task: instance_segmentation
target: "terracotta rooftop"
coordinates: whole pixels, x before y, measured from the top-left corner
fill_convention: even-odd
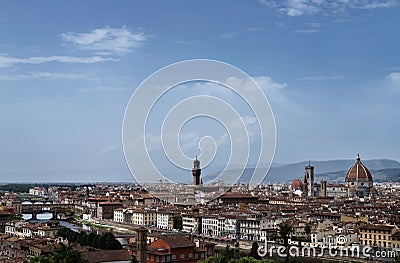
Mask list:
[[[190,240],[184,236],[174,235],[172,236],[163,236],[160,238],[172,248],[178,248],[191,247],[195,247],[195,244]]]
[[[107,262],[118,261],[129,261],[133,258],[132,257],[127,250],[99,250],[97,251],[90,251],[84,252],[83,251],[82,256],[89,261],[89,263]]]
[[[357,181],[355,180],[362,179],[366,179],[369,181],[373,181],[372,176],[370,172],[362,163],[359,154],[356,159],[356,163],[349,169],[346,175],[345,181],[348,182]]]

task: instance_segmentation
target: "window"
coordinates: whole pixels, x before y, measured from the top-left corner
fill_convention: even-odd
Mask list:
[[[176,255],[172,255],[172,260],[175,260],[176,259]]]
[[[186,256],[183,254],[184,253],[180,254],[180,258],[182,259]]]
[[[188,257],[191,258],[193,257],[193,254],[191,253],[189,253]]]

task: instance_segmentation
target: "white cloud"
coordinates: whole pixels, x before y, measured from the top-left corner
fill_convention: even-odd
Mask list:
[[[127,89],[128,88],[120,87],[103,86],[100,86],[96,87],[87,87],[79,89],[79,91],[84,92],[97,92],[118,91],[123,91]]]
[[[149,36],[144,34],[143,32],[135,33],[130,32],[126,27],[118,28],[112,28],[106,27],[92,30],[88,33],[78,33],[70,32],[61,34],[62,39],[67,42],[71,43],[77,46],[79,48],[77,49],[94,51],[99,54],[104,55],[115,54],[119,54],[119,55],[130,52],[134,49],[144,44],[149,37]]]
[[[301,81],[319,81],[336,80],[340,80],[345,78],[342,76],[307,76],[309,77],[304,77],[296,80]]]
[[[400,72],[394,72],[390,74],[386,77],[388,78],[395,81],[400,81]]]
[[[17,81],[27,79],[72,79],[70,80],[77,79],[84,79],[88,78],[88,77],[82,74],[70,73],[48,72],[28,72],[30,73],[22,74],[0,74],[0,80],[13,81]]]
[[[108,145],[110,146],[105,146],[101,148],[100,147],[99,154],[102,155],[107,154],[111,152],[118,151],[116,150],[120,150],[122,149],[121,145]]]
[[[350,9],[366,9],[389,8],[398,5],[398,0],[380,0],[382,1],[374,0],[283,0],[285,1],[277,0],[259,0],[259,2],[271,8],[275,9],[279,12],[291,16],[314,15],[319,13],[334,14]]]
[[[391,73],[385,78],[388,79],[391,81],[392,87],[394,90],[398,91],[400,87],[400,72],[393,72]]]
[[[311,29],[301,29],[295,30],[292,32],[299,33],[319,33],[320,31],[320,30],[313,28],[309,28]]]
[[[52,56],[42,57],[44,56],[36,57],[32,57],[22,58],[4,55],[0,55],[0,68],[9,67],[18,64],[40,64],[53,62],[66,63],[75,63],[86,64],[102,62],[107,61],[116,61],[119,60],[114,58],[108,57],[96,56],[86,57],[64,56]]]
[[[281,83],[273,82],[270,76],[258,76],[256,77],[252,77],[258,84],[262,89],[267,90],[279,90],[288,86],[287,85],[286,83]]]
[[[256,136],[257,138],[260,134],[258,119],[254,116],[243,116],[239,119],[235,119],[237,120],[232,121],[231,126],[233,128],[239,128],[242,124],[246,127],[247,133],[248,136],[251,142],[253,142]]]

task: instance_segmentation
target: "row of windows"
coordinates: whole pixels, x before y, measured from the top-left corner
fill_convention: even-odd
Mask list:
[[[381,230],[383,231],[379,230],[375,230],[367,229],[369,230],[365,230],[365,232],[370,233],[379,233],[388,234],[391,232],[389,231]]]
[[[172,259],[172,260],[176,260],[177,256],[176,255],[172,255],[172,258],[170,255],[162,256],[147,255],[147,260],[149,260],[157,262],[171,262],[171,257]],[[204,252],[198,253],[196,252],[195,254],[191,253],[188,254],[188,258],[193,258],[197,259],[201,258],[205,258],[205,254]],[[185,259],[185,254],[181,253],[179,256],[180,259]],[[209,248],[208,255],[212,255],[212,252]]]
[[[386,240],[386,235],[378,235],[378,238],[377,235],[374,235],[373,238],[375,239],[381,239]],[[364,238],[368,238],[368,235],[366,234],[364,234]],[[372,234],[369,234],[369,239],[370,239],[372,238]],[[391,238],[392,237],[388,236],[388,240],[391,240]]]
[[[380,241],[376,242],[376,244],[377,246],[382,247],[380,246],[386,247],[386,246],[390,247],[391,246],[391,242],[386,243],[385,241],[381,242],[382,241]],[[368,245],[372,247],[373,246],[375,245],[375,242],[371,241],[373,240],[368,240],[370,241],[365,240],[364,243],[364,245]],[[398,245],[397,243],[397,247],[400,247],[399,243]]]

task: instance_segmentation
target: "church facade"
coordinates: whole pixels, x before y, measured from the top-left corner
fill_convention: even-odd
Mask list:
[[[355,164],[349,168],[345,176],[345,184],[332,184],[322,179],[319,184],[314,182],[314,166],[310,165],[310,164],[305,167],[304,181],[297,179],[292,182],[291,189],[296,192],[308,197],[336,197],[340,196],[345,197],[366,197],[372,195],[376,195],[376,190],[373,186],[373,179],[371,173],[366,166],[362,164],[360,156],[358,154],[357,156]]]

